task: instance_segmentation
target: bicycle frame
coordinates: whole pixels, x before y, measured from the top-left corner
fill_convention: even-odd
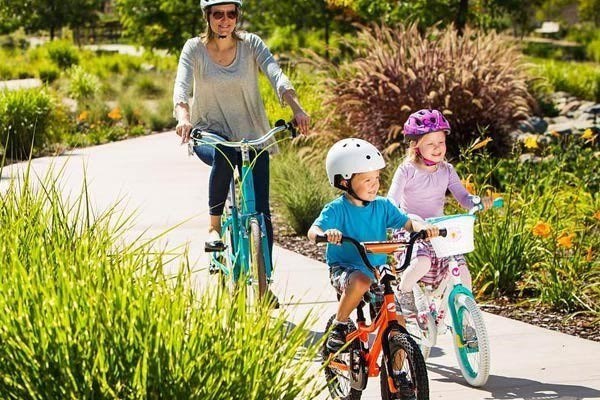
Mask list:
[[[215,146],[219,144],[225,146],[239,149],[242,157],[240,196],[239,203],[237,198],[236,169],[234,169],[234,176],[231,181],[228,196],[228,212],[223,217],[221,225],[221,237],[228,231],[232,233],[230,247],[223,252],[213,253],[211,257],[211,263],[217,267],[223,274],[234,282],[238,281],[241,276],[246,276],[250,285],[256,277],[251,277],[250,254],[250,224],[254,219],[259,223],[261,235],[261,246],[267,279],[267,283],[271,283],[272,265],[267,236],[265,218],[263,214],[256,211],[256,204],[252,171],[254,163],[250,161],[250,150],[257,146],[267,142],[276,134],[285,130],[289,130],[294,138],[296,134],[296,130],[292,123],[287,123],[280,119],[274,128],[259,139],[251,140],[244,139],[238,142],[231,142],[211,132],[193,131],[191,137],[190,147],[205,144]],[[233,266],[233,271],[220,259],[221,255],[228,258],[228,260]]]

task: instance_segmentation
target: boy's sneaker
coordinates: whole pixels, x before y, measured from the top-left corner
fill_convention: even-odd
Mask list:
[[[332,353],[336,353],[345,345],[347,332],[348,329],[346,324],[337,324],[330,333],[328,338],[326,344],[327,349]]]
[[[416,397],[413,385],[407,378],[407,373],[403,371],[398,374],[394,374],[393,380],[395,385],[398,392],[399,398],[402,400],[416,400]]]
[[[403,292],[398,295],[398,301],[401,308],[402,314],[405,316],[409,316],[416,315],[418,311],[415,302],[414,296],[412,292],[407,292],[405,293]]]

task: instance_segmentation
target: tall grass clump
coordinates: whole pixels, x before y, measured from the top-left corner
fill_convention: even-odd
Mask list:
[[[600,69],[596,63],[586,63],[566,62],[554,60],[536,59],[531,59],[530,73],[543,78],[547,80],[555,91],[565,91],[577,97],[591,101],[600,102]]]
[[[44,46],[48,53],[49,58],[61,69],[66,69],[72,66],[79,64],[80,59],[79,52],[75,46],[71,43],[67,41],[61,40],[55,40],[57,41],[52,41],[44,45]]]
[[[5,149],[5,154],[11,159],[27,159],[31,153],[35,154],[60,138],[59,130],[61,118],[60,108],[56,104],[54,98],[44,89],[25,89],[13,91],[0,90],[0,146]]]
[[[308,370],[317,349],[309,344],[305,321],[295,325],[288,323],[286,313],[272,317],[266,308],[247,310],[242,297],[231,297],[212,292],[198,293],[191,288],[189,270],[183,263],[179,272],[167,276],[163,274],[165,254],[144,243],[123,244],[120,239],[132,222],[131,217],[117,212],[116,207],[94,214],[85,189],[77,199],[64,200],[52,176],[33,185],[27,176],[0,193],[0,310],[0,398],[7,399],[281,399],[312,398],[316,392]]]
[[[69,75],[69,95],[80,103],[93,100],[97,95],[100,89],[100,80],[94,75],[88,72],[79,66],[71,68]]]
[[[281,208],[285,220],[297,235],[305,235],[325,204],[334,198],[335,194],[327,179],[323,161],[315,165],[314,160],[306,160],[298,151],[298,147],[292,145],[284,147],[282,153],[273,158],[271,170],[271,186],[275,201]]]
[[[454,29],[441,30],[431,29],[422,34],[415,25],[390,27],[372,25],[359,31],[354,61],[338,66],[329,64],[329,103],[332,107],[332,117],[342,121],[337,133],[342,136],[359,136],[383,148],[394,149],[402,138],[402,127],[409,114],[423,108],[438,108],[447,116],[453,128],[452,139],[449,143],[449,152],[456,155],[460,145],[465,145],[478,136],[485,129],[494,140],[492,148],[498,154],[508,150],[509,134],[519,119],[527,118],[535,102],[528,91],[526,75],[519,50],[493,33],[468,30],[460,37]],[[328,65],[323,60],[320,65]]]

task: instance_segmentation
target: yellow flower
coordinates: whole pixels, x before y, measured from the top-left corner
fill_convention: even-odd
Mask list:
[[[77,117],[77,121],[79,122],[83,122],[87,120],[89,116],[89,112],[87,111],[82,111]]]
[[[472,176],[470,175],[465,179],[461,180],[461,182],[467,191],[471,194],[475,194],[475,186],[470,181]]]
[[[492,138],[489,137],[481,141],[479,141],[479,137],[476,141],[471,147],[469,150],[472,151],[485,147],[488,143],[492,141]]]
[[[502,194],[494,191],[495,190],[489,189],[487,189],[486,192],[486,196],[490,197],[493,200],[498,199],[496,198],[502,197]]]
[[[557,242],[557,244],[562,247],[569,248],[573,246],[572,240],[575,236],[574,232],[570,234],[564,233],[563,233],[558,237]]]
[[[586,262],[592,262],[593,258],[593,249],[591,245],[586,252],[586,256],[585,258]]]
[[[582,139],[590,139],[594,136],[593,133],[592,129],[589,128],[584,131],[584,132],[581,136]]]
[[[534,236],[547,237],[550,235],[551,231],[551,226],[543,221],[540,221],[536,223],[536,225],[532,228],[532,232]]]
[[[119,107],[116,107],[108,113],[108,117],[111,119],[116,121],[121,119],[122,117],[121,111]]]
[[[524,141],[524,146],[529,149],[535,149],[539,148],[537,141],[537,137],[534,135],[529,135]]]

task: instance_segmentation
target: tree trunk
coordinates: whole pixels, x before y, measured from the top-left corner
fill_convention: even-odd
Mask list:
[[[466,25],[467,20],[468,8],[468,0],[460,0],[458,10],[456,16],[455,22],[454,24],[459,36],[462,36]]]

